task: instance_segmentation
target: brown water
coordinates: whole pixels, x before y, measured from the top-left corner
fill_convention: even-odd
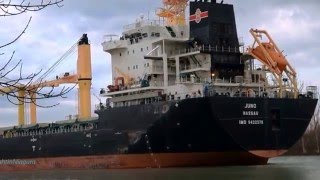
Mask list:
[[[32,179],[53,180],[57,179],[72,180],[94,180],[98,179],[115,180],[123,180],[125,179],[132,180],[195,180],[218,179],[229,180],[233,179],[238,180],[320,180],[320,156],[301,156],[299,157],[281,157],[270,160],[268,165],[264,166],[250,166],[222,167],[188,168],[149,169],[114,170],[67,170],[45,171],[0,173],[0,179]]]

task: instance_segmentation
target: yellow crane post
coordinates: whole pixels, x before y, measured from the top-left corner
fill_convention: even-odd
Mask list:
[[[87,34],[84,34],[80,40],[78,44],[78,57],[77,66],[78,80],[79,88],[78,95],[79,99],[78,104],[79,120],[85,120],[91,117],[91,82],[92,78],[91,61],[91,56],[90,43],[89,45]]]
[[[18,94],[18,125],[25,125],[25,117],[24,119],[25,111],[25,107],[24,109],[25,103],[24,104],[25,100],[25,90],[23,89],[19,89]]]

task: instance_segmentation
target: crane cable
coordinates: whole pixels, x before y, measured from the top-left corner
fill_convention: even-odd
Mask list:
[[[76,43],[72,45],[72,47],[67,50],[66,53],[63,54],[49,69],[34,82],[38,83],[40,82],[44,79],[54,71],[62,61],[63,61],[69,56],[75,52],[76,48],[76,45],[77,47],[79,40],[80,42],[80,38]]]

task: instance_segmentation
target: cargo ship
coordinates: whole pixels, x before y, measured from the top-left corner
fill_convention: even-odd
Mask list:
[[[304,133],[313,115],[317,102],[317,88],[313,86],[307,87],[305,93],[298,90],[295,71],[266,30],[250,29],[254,42],[252,46],[245,48],[237,34],[233,5],[214,1],[198,0],[189,2],[185,0],[163,0],[164,7],[155,11],[161,20],[151,20],[142,16],[134,23],[126,26],[121,36],[117,38],[113,35],[107,35],[102,44],[104,51],[111,54],[112,84],[101,89],[100,96],[106,98],[106,102],[98,105],[95,111],[99,118],[90,118],[90,98],[85,98],[90,91],[91,79],[90,60],[90,46],[88,38],[85,34],[78,43],[80,73],[76,78],[81,89],[86,89],[79,93],[81,104],[79,118],[60,122],[44,124],[23,125],[2,129],[0,140],[0,156],[1,160],[0,170],[67,169],[110,168],[147,168],[236,165],[260,165],[267,164],[269,158],[281,155],[297,142]],[[185,15],[188,6],[190,16]]]

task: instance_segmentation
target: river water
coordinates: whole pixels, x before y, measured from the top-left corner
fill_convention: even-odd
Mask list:
[[[0,180],[5,179],[31,179],[52,180],[56,179],[75,180],[86,179],[84,180],[93,180],[99,179],[114,180],[175,180],[179,179],[184,180],[217,180],[221,179],[224,180],[301,180],[320,180],[320,156],[301,156],[297,157],[279,157],[270,160],[268,165],[264,166],[247,166],[225,167],[185,168],[150,169],[117,170],[68,170],[46,171],[0,173]]]

